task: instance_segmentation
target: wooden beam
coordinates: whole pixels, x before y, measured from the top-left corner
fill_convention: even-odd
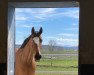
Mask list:
[[[7,73],[6,69],[7,71],[7,19],[8,5],[8,1],[6,0],[0,0],[0,75],[6,75],[6,71]]]
[[[80,20],[79,18],[80,22],[80,27],[79,34],[80,32],[79,37],[79,51],[80,49],[79,54],[79,61],[80,59],[79,63],[82,64],[94,64],[94,9],[92,8],[94,5],[94,0],[81,0],[80,3]]]
[[[8,4],[7,0],[0,0],[0,63],[6,63],[7,61],[7,16],[8,8]]]
[[[9,0],[9,2],[62,2],[75,1],[79,1],[77,0]]]
[[[72,7],[79,7],[79,4],[75,1],[70,1],[66,2],[10,2],[9,4],[14,7],[17,8],[59,8]]]

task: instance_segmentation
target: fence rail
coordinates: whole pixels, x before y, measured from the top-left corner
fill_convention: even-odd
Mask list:
[[[42,54],[42,58],[39,63],[38,61],[37,64],[37,71],[41,71],[45,72],[48,71],[46,72],[50,71],[54,71],[52,72],[58,71],[62,72],[63,71],[78,71],[78,54]]]

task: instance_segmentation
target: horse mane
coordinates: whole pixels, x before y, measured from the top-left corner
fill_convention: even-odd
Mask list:
[[[31,38],[31,34],[30,36],[26,38],[20,48],[20,49],[24,48],[30,39]]]
[[[24,48],[26,44],[27,44],[31,37],[34,37],[39,36],[38,30],[37,32],[36,30],[34,35],[31,35],[25,39],[23,43],[20,48],[20,49]]]

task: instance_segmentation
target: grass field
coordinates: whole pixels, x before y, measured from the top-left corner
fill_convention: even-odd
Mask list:
[[[45,54],[78,54],[78,50],[68,50],[56,51],[52,51],[52,52],[48,50],[42,50],[41,53],[43,54],[47,53]]]
[[[58,52],[54,52],[52,54],[48,52],[43,52],[45,53],[42,57],[42,59],[38,62],[37,63],[37,75],[78,75],[78,54],[77,56],[78,52],[79,51],[75,51],[73,50],[71,51],[65,51],[59,52],[57,53],[59,54],[55,54]]]
[[[36,75],[78,75],[77,71],[38,71],[37,70]]]
[[[78,61],[77,56],[69,56],[71,57],[67,56],[64,56],[60,58],[47,59],[43,59],[39,61],[41,62],[37,62],[37,70],[40,71],[44,70],[45,71],[49,71],[47,70],[52,71],[77,71],[78,69]]]

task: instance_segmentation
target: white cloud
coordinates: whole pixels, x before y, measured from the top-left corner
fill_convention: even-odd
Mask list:
[[[15,32],[18,34],[23,34],[23,32],[19,31]]]
[[[42,14],[40,15],[39,15],[34,16],[34,18],[38,19],[42,19],[41,20],[46,18],[46,16]]]
[[[56,8],[46,8],[44,9],[37,10],[39,11],[34,13],[33,11],[33,13],[35,18],[39,19],[43,19],[41,20],[46,19],[51,16],[51,14],[55,12]]]
[[[79,25],[76,23],[71,24],[74,26],[75,26]]]
[[[57,35],[61,36],[72,37],[77,36],[77,34],[67,33],[61,33]]]
[[[54,15],[58,15],[61,16],[59,15],[69,17],[77,19],[79,18],[79,10],[68,10],[63,12],[58,12],[58,13]]]
[[[30,14],[37,14],[37,13],[41,14],[45,14],[48,13],[46,14],[52,13],[58,8],[16,8],[16,13],[20,13],[18,12],[23,13],[25,13],[23,12]]]
[[[18,24],[15,26],[20,27],[31,28],[35,25],[26,25]]]
[[[27,15],[32,16],[28,19],[40,20],[44,20],[49,18],[52,19],[50,18],[55,18],[56,16],[60,16],[60,17],[64,16],[73,18],[78,19],[79,17],[79,10],[68,10],[63,12],[59,12],[55,11],[59,8],[19,8],[21,9],[17,8],[16,11],[16,13],[24,13],[29,14]],[[25,20],[28,18],[21,16],[23,17],[19,17],[18,15],[17,20]],[[23,14],[19,14],[21,15]]]
[[[50,15],[55,16],[60,16],[63,17],[61,16],[73,18],[75,19],[78,19],[79,17],[79,10],[66,10],[68,11],[60,12],[55,12],[52,14]]]
[[[22,41],[17,41],[16,44],[22,44]]]
[[[79,28],[77,27],[73,27],[71,28],[67,28],[64,30],[71,30],[71,31],[75,30],[79,30]]]
[[[78,39],[68,38],[66,38],[62,39],[64,38],[60,38],[58,39],[57,40],[57,41],[61,41],[70,42],[78,42]]]
[[[24,7],[23,9],[21,8],[22,9],[17,8],[16,10],[16,14],[17,13],[26,13],[30,16],[32,17],[28,19],[32,19],[31,18],[36,20],[39,19],[37,20],[42,20],[46,19],[51,16],[52,12],[53,14],[57,8],[34,8],[36,9],[32,8],[34,9],[29,8],[25,9]],[[22,20],[25,18],[23,16],[22,19],[20,19],[19,15],[17,18],[17,20]],[[19,14],[21,15],[23,14]]]
[[[28,13],[33,12],[31,8],[16,8],[16,11],[15,9],[16,13],[19,13],[28,12],[26,13],[30,12]]]
[[[15,9],[16,13],[23,12],[23,10],[18,8]]]
[[[24,25],[21,27],[30,28],[33,26],[29,25]]]
[[[23,21],[28,19],[28,17],[22,17],[24,16],[19,17],[21,16],[16,16],[15,20],[16,19],[18,21]]]
[[[58,40],[57,38],[57,43],[62,46],[78,46],[78,39],[68,38],[62,39],[64,38],[59,38]]]
[[[64,38],[57,36],[58,37],[48,36],[50,37],[46,37],[45,36],[46,40],[50,41],[48,40],[55,40],[57,44],[57,45],[64,46],[78,46],[78,38],[73,39],[75,38]],[[74,34],[73,33],[73,35],[74,35]],[[70,34],[70,36],[71,36],[71,35]]]
[[[45,8],[47,9],[43,9],[42,14],[51,14],[55,12],[57,8]],[[40,10],[40,12],[41,12],[41,11]]]
[[[69,11],[65,12],[65,16],[72,17],[73,18],[77,18],[78,20],[79,16],[79,10],[67,10]]]
[[[56,37],[52,36],[49,36],[44,38],[48,39],[58,39]]]

